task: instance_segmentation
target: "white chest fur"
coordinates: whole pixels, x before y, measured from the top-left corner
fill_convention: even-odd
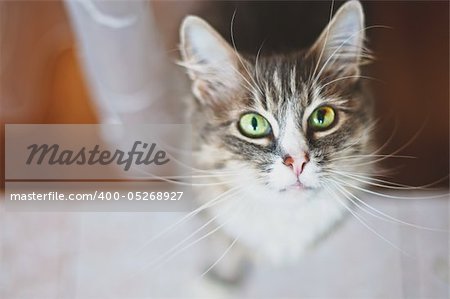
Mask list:
[[[342,204],[343,199],[337,199],[325,191],[313,191],[302,193],[301,191],[279,192],[268,191],[264,188],[259,187],[240,191],[236,196],[231,192],[229,197],[223,197],[221,202],[208,209],[211,216],[216,218],[216,223],[222,226],[223,231],[233,238],[239,238],[239,242],[249,249],[253,255],[267,259],[274,263],[281,263],[298,259],[307,248],[335,225],[344,215],[345,209]],[[202,189],[201,198],[214,198],[224,192],[212,187]]]

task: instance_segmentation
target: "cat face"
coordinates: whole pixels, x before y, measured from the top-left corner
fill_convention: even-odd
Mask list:
[[[249,57],[236,52],[219,34],[204,21],[196,17],[186,17],[181,29],[181,47],[183,62],[192,80],[192,89],[196,99],[191,117],[199,139],[200,163],[211,168],[239,169],[249,182],[276,192],[303,192],[321,188],[334,171],[351,171],[360,170],[364,163],[348,165],[344,157],[363,154],[369,148],[371,117],[371,106],[360,78],[360,65],[364,57],[363,48],[364,33],[362,8],[358,2],[352,0],[341,8],[311,48],[286,55],[277,55],[265,57]]]

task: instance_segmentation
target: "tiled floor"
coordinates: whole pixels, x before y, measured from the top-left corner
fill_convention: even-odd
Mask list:
[[[161,238],[143,247],[148,240],[163,228],[174,222],[183,215],[178,213],[24,213],[5,211],[4,206],[0,213],[0,298],[136,298],[189,297],[195,284],[201,281],[199,277],[206,265],[202,259],[207,253],[203,241],[158,268],[152,267],[152,262],[192,232],[201,222],[200,218],[193,220]],[[449,289],[448,244],[448,233],[434,232],[400,225],[380,220],[369,215],[359,214],[364,217],[372,228],[402,250],[397,249],[364,226],[353,217],[349,218],[340,229],[303,258],[298,264],[282,268],[259,265],[246,283],[233,297],[269,298],[447,298]],[[366,198],[369,204],[395,217],[426,226],[447,229],[449,217],[448,202],[447,198],[433,199],[392,199]],[[419,192],[408,192],[405,196],[424,196]]]

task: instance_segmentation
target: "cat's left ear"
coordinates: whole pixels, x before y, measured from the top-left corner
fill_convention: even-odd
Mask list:
[[[359,67],[362,61],[363,56],[365,35],[364,30],[364,15],[362,7],[359,1],[353,0],[342,5],[333,18],[321,34],[308,53],[318,64],[317,75],[322,75],[326,73],[339,74],[339,76],[354,76],[356,79],[360,72]]]

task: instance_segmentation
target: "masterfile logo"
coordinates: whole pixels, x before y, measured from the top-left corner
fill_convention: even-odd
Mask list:
[[[50,144],[32,144],[26,148],[30,150],[30,154],[26,162],[27,166],[33,163],[40,165],[43,163],[50,165],[60,164],[58,165],[71,165],[75,164],[80,165],[106,165],[115,163],[118,165],[124,165],[124,170],[128,171],[133,163],[137,165],[148,165],[152,164],[159,165],[163,165],[171,161],[167,157],[167,153],[163,150],[157,150],[157,144],[153,143],[149,144],[141,141],[135,141],[130,151],[126,152],[118,149],[114,151],[100,149],[100,145],[96,144],[93,148],[89,150],[84,147],[77,151],[69,150],[66,149],[62,150],[58,144],[48,145]]]
[[[136,177],[166,176],[188,176],[191,169],[185,165],[192,165],[192,161],[190,139],[191,127],[185,124],[167,125],[102,125],[6,125],[6,159],[5,167],[7,180],[40,179],[116,179]]]
[[[8,206],[23,211],[49,210],[66,211],[183,211],[188,207],[184,204],[191,196],[191,181],[192,161],[190,143],[190,125],[104,125],[6,125],[5,152],[6,197]]]

